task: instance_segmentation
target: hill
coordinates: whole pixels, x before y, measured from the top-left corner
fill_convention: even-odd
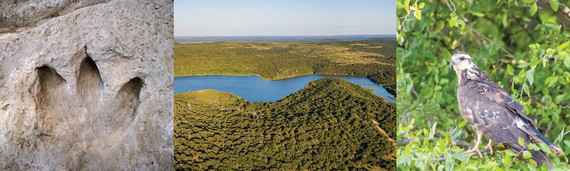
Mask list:
[[[341,79],[333,78],[327,78],[309,82],[305,88],[274,103],[263,102],[255,103],[249,102],[234,95],[213,90],[205,90],[175,94],[175,169],[198,170],[210,169],[223,170],[235,169],[246,170],[264,170],[273,169],[288,170],[373,169],[395,169],[396,154],[395,150],[396,124],[395,104],[389,103],[365,89]]]

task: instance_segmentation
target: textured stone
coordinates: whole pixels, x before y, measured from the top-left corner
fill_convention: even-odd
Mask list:
[[[91,0],[87,1],[67,0],[30,0],[19,2],[0,1],[0,169],[5,170],[80,170],[131,170],[135,169],[152,170],[172,169],[173,159],[173,17],[173,1],[113,1]]]

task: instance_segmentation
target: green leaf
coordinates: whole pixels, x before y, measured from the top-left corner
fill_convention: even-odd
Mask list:
[[[559,50],[558,55],[561,59],[568,59],[568,57],[569,57],[567,52],[565,51],[560,51]]]
[[[486,15],[480,12],[472,12],[472,14],[476,16],[481,17],[482,17]]]
[[[549,56],[555,55],[553,54],[557,51],[555,49],[549,48],[546,50],[546,55]]]
[[[465,25],[464,21],[460,19],[457,20],[458,25]]]
[[[433,139],[434,136],[436,131],[437,122],[435,122],[432,127],[429,135],[429,139]]]
[[[452,170],[453,168],[453,161],[451,157],[447,156],[446,159],[445,163],[446,171],[448,170]]]
[[[558,136],[556,140],[553,142],[556,143],[556,141],[562,141],[563,138],[565,134],[564,135],[565,129],[564,127],[561,131],[561,132]],[[568,145],[567,146],[568,148]]]
[[[570,58],[568,58],[564,60],[564,65],[568,68],[570,68]]]
[[[533,144],[531,144],[528,146],[529,150],[536,150],[540,149],[537,145]]]
[[[506,167],[507,166],[512,162],[512,156],[511,155],[507,155],[503,157],[505,158],[504,159],[503,163]]]
[[[551,0],[550,3],[550,5],[553,11],[556,12],[557,12],[559,5],[558,7],[559,3],[558,0]]]
[[[452,154],[452,157],[460,161],[465,164],[467,163],[467,159],[466,155],[462,154]]]
[[[508,14],[504,14],[502,18],[502,22],[503,26],[507,27],[508,25]]]
[[[458,136],[461,135],[462,130],[461,129],[459,130],[455,133],[452,135],[452,139],[457,139]]]
[[[417,9],[416,10],[414,13],[416,19],[421,20],[421,10]]]
[[[526,74],[526,70],[520,70],[518,75],[516,76],[517,78],[520,82],[518,83],[523,83],[523,79],[524,80]]]
[[[529,86],[525,83],[524,85],[523,83],[523,88],[528,97],[531,98],[530,91],[529,90]]]
[[[530,9],[530,13],[532,17],[533,16],[536,14],[537,10],[537,6],[536,2],[532,4]]]
[[[527,74],[527,78],[531,86],[532,85],[533,85],[534,80],[534,76],[533,72],[528,72]]]
[[[515,154],[512,150],[508,149],[506,151],[505,149],[505,154],[508,156],[514,156]]]
[[[523,2],[529,4],[535,2],[535,0],[523,0]]]
[[[530,63],[530,67],[532,68],[536,67],[538,62],[537,58],[533,58]]]
[[[514,70],[510,64],[508,64],[507,67],[507,73],[510,75],[514,75]]]
[[[410,0],[405,0],[404,3],[404,7],[406,12],[409,13],[409,9],[410,5],[409,6]]]
[[[529,48],[534,51],[536,49],[540,46],[536,44],[531,44],[530,43]]]
[[[551,151],[549,147],[544,143],[540,143],[539,146],[542,151],[548,154],[551,154]]]
[[[550,104],[552,101],[552,97],[548,95],[546,95],[542,97],[541,102],[546,105]]]
[[[467,123],[466,119],[465,121],[464,119],[463,121],[459,123],[458,128],[463,128]]]
[[[518,139],[518,144],[522,146],[525,146],[525,144],[524,140],[520,137]]]
[[[404,41],[404,37],[399,34],[397,34],[397,41],[400,46],[403,46]]]
[[[546,79],[546,83],[549,84],[546,86],[550,87],[554,86],[556,82],[557,83],[558,82],[558,78],[560,77],[557,76],[551,76],[553,77],[549,77]]]
[[[558,46],[558,51],[562,51],[563,50],[570,45],[570,41],[566,41],[568,42],[562,43],[562,44]]]
[[[530,152],[528,151],[523,151],[523,158],[526,159],[530,159],[532,156]]]
[[[425,5],[425,3],[421,2],[423,3],[420,3],[419,7],[420,9],[424,7]]]
[[[456,18],[452,18],[448,20],[450,27],[457,27],[458,25],[458,20]]]

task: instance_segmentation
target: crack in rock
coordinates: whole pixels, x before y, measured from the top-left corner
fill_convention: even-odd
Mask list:
[[[77,0],[29,0],[27,1],[0,1],[0,33],[11,32],[15,31],[20,28],[33,26],[42,21],[43,20],[47,20],[64,15],[79,9],[107,2],[104,0],[85,0],[81,1]]]

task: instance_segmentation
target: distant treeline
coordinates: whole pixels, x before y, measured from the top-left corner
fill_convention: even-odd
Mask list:
[[[175,136],[174,153],[176,170],[342,170],[378,170],[382,169],[395,170],[396,164],[395,144],[396,132],[396,117],[395,104],[387,102],[370,91],[338,78],[325,78],[309,82],[305,88],[276,102],[249,102],[229,93],[206,90],[175,94]]]
[[[176,76],[199,75],[258,75],[269,80],[288,78],[296,76],[312,74],[339,75],[344,75],[365,77],[380,85],[395,85],[396,67],[395,68],[396,55],[395,48],[397,44],[395,40],[389,39],[370,39],[359,41],[319,42],[308,43],[304,42],[219,42],[195,44],[175,44],[174,72]]]

